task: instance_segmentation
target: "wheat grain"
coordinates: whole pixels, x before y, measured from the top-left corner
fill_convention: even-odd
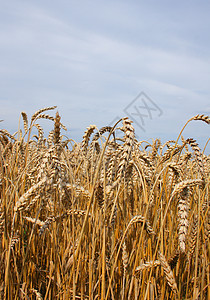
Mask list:
[[[152,261],[150,261],[143,263],[137,267],[136,266],[135,272],[138,273],[146,269],[159,266],[161,264],[159,260],[155,260],[154,262]]]
[[[23,118],[24,126],[25,133],[27,133],[28,129],[28,118],[26,113],[25,112],[21,112],[22,118]]]
[[[206,122],[204,123],[210,124],[210,120],[209,116],[206,116],[202,114],[203,115],[198,115],[200,114],[196,115],[197,116],[193,117],[193,120],[200,120]]]
[[[189,139],[188,142],[191,146],[194,152],[194,154],[196,158],[197,164],[198,162],[199,170],[200,172],[203,180],[205,181],[205,170],[203,162],[203,156],[198,145],[195,140],[191,139]]]
[[[82,150],[85,152],[87,149],[89,141],[91,135],[94,131],[96,128],[96,126],[94,125],[90,125],[85,132],[83,136],[82,145]]]
[[[45,177],[36,184],[31,187],[25,194],[20,197],[18,201],[17,201],[15,206],[14,209],[15,212],[19,210],[23,210],[27,204],[28,200],[35,192],[46,184],[48,179]]]
[[[185,253],[185,247],[186,239],[188,228],[189,223],[188,220],[188,213],[189,207],[188,200],[189,202],[188,195],[188,188],[186,187],[182,190],[178,204],[178,213],[179,221],[178,219],[179,225],[178,223],[179,229],[178,235],[179,239],[180,249],[181,252]]]
[[[195,215],[193,221],[191,231],[189,236],[188,245],[188,256],[189,260],[191,259],[194,253],[197,239],[197,233],[198,221],[198,217],[199,216]]]
[[[164,255],[160,252],[159,253],[159,257],[160,263],[164,271],[165,276],[167,280],[168,285],[169,285],[173,292],[173,293],[177,294],[178,292],[177,285],[172,271]]]
[[[132,121],[127,118],[124,118],[123,121],[124,140],[124,142],[122,152],[120,159],[117,176],[116,183],[114,184],[119,183],[119,182],[126,167],[129,161],[129,160],[134,143],[134,139],[135,135],[134,133],[134,129],[132,125]]]
[[[186,187],[190,188],[198,185],[200,185],[204,182],[200,179],[189,179],[191,180],[186,180],[179,183],[175,185],[174,189],[172,193],[171,198],[172,198],[177,194],[183,191]]]
[[[51,107],[47,107],[39,110],[35,112],[32,116],[31,120],[31,124],[36,120],[39,115],[46,111],[55,109],[57,106],[53,106]]]

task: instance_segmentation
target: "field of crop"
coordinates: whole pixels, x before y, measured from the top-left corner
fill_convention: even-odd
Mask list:
[[[47,114],[56,107],[49,107],[35,112],[29,121],[26,112],[21,113],[23,128],[13,135],[6,130],[0,130],[0,299],[117,299],[132,300],[143,299],[147,300],[186,299],[210,300],[210,159],[192,138],[184,139],[182,133],[189,122],[205,122],[208,130],[210,120],[208,116],[198,115],[187,121],[176,141],[171,140],[163,144],[158,138],[151,144],[146,141],[136,141],[133,123],[127,118],[120,119],[113,127],[106,126],[100,129],[93,125],[86,129],[81,143],[76,143],[65,136],[65,128],[57,111],[55,118]],[[40,124],[40,118],[52,123],[52,130],[46,138]]]

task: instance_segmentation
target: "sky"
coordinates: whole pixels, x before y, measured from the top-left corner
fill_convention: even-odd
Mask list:
[[[159,137],[163,142],[176,139],[187,120],[198,114],[210,115],[210,40],[209,36],[210,22],[210,1],[181,0],[173,1],[160,1],[90,0],[61,0],[57,1],[49,0],[0,0],[0,110],[1,127],[12,133],[18,130],[21,111],[26,111],[29,119],[34,112],[41,108],[57,105],[57,109],[48,113],[54,116],[57,110],[61,116],[61,121],[68,129],[64,134],[78,142],[82,139],[85,130],[90,124],[96,125],[99,129],[103,126],[112,125],[121,118],[127,116],[132,120],[138,140],[145,140],[149,142]],[[194,138],[203,150],[210,133],[208,125],[200,121],[193,121],[188,124],[183,133],[184,138]],[[53,129],[53,123],[49,120],[44,120],[40,124],[47,130]],[[210,142],[205,151],[206,155],[210,153]]]

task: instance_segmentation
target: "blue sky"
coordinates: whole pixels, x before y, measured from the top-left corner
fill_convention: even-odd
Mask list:
[[[4,1],[0,0],[0,98],[1,110],[0,114],[1,126],[12,133],[17,130],[21,111],[25,111],[29,117],[37,110],[44,107],[56,105],[64,123],[68,129],[67,136],[79,142],[87,126],[94,124],[99,128],[129,114],[134,120],[134,126],[139,140],[149,140],[161,137],[163,142],[169,139],[176,139],[183,125],[188,119],[197,114],[210,115],[210,41],[209,37],[210,21],[210,1],[154,1],[95,0],[71,1],[22,0]],[[207,124],[197,121],[190,124],[183,133],[185,138],[194,137],[202,149],[209,136],[209,128]],[[46,130],[51,129],[52,125],[49,121],[45,121]],[[210,153],[210,145],[206,148],[206,154]],[[146,104],[150,107],[149,111],[144,108]],[[137,97],[142,91],[144,96]],[[138,108],[140,114],[135,114]]]

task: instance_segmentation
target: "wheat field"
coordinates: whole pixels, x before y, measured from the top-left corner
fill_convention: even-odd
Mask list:
[[[210,299],[210,172],[210,157],[201,149],[193,138],[184,139],[182,133],[189,122],[204,122],[209,126],[210,117],[202,115],[197,115],[188,120],[176,140],[170,140],[163,144],[158,138],[151,143],[136,140],[133,124],[128,118],[121,119],[113,127],[107,126],[98,129],[95,125],[91,125],[86,129],[81,143],[77,143],[65,136],[65,127],[58,112],[54,116],[48,115],[57,107],[47,107],[34,113],[30,120],[25,112],[21,112],[22,131],[20,127],[14,135],[4,129],[0,130],[0,299],[119,299],[144,300],[163,299]],[[46,138],[39,121],[43,119],[52,124],[52,130]],[[121,138],[117,137],[117,133],[121,133]]]

